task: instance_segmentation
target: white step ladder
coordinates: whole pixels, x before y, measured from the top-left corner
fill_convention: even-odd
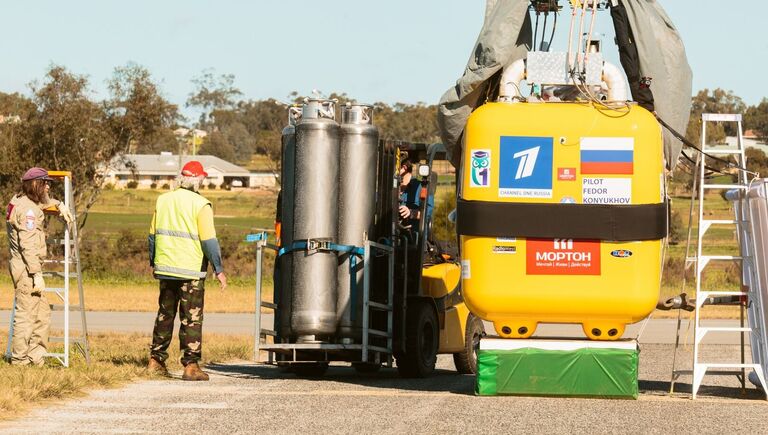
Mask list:
[[[686,269],[694,264],[696,268],[696,293],[693,325],[694,331],[693,370],[676,370],[675,363],[680,337],[680,317],[678,317],[678,325],[670,393],[674,392],[675,381],[682,375],[692,375],[692,398],[696,399],[698,391],[705,375],[736,375],[739,379],[744,390],[747,369],[755,370],[768,400],[768,391],[763,370],[759,361],[745,362],[745,338],[754,334],[762,335],[760,323],[750,320],[750,326],[744,325],[745,309],[748,305],[752,317],[754,309],[761,311],[761,300],[757,286],[754,260],[754,244],[748,207],[744,206],[746,194],[749,187],[748,173],[742,169],[738,169],[737,183],[706,184],[707,159],[715,160],[711,157],[732,156],[739,168],[747,168],[742,133],[742,118],[740,114],[706,114],[702,115],[701,149],[703,153],[698,156],[691,202],[691,218],[694,203],[698,192],[698,229],[696,253],[694,257],[686,257]],[[741,355],[739,362],[727,363],[702,362],[699,358],[700,348],[705,337],[709,332],[740,333]],[[732,260],[741,266],[741,291],[710,290],[702,289],[702,274],[709,264]],[[706,303],[716,301],[723,298],[738,298],[741,312],[741,322],[739,327],[708,326],[701,323],[701,311]],[[704,246],[706,233],[714,225],[735,227],[739,241],[740,255],[715,255],[705,252]],[[734,219],[705,219],[706,193],[713,190],[733,190],[739,193],[734,205]],[[737,122],[738,135],[735,147],[717,148],[706,145],[707,122]],[[687,255],[691,244],[691,233],[689,229]]]
[[[70,345],[74,344],[77,350],[84,356],[86,364],[90,363],[86,317],[84,305],[84,296],[77,234],[78,230],[72,188],[71,171],[49,171],[49,177],[62,180],[64,184],[64,203],[71,211],[74,219],[70,229],[64,224],[63,237],[50,239],[46,241],[49,246],[63,246],[63,257],[56,259],[48,259],[43,262],[44,266],[53,265],[63,266],[63,270],[44,270],[43,274],[47,278],[54,277],[63,278],[63,287],[58,288],[48,287],[44,292],[56,295],[60,303],[56,304],[49,301],[52,311],[63,311],[63,336],[49,337],[49,343],[63,343],[63,352],[46,352],[45,357],[55,358],[65,367],[69,367],[70,361]],[[81,326],[79,335],[71,337],[70,314],[71,310],[80,311]],[[16,307],[15,298],[11,314],[8,341],[5,357],[9,359],[12,353],[13,326]],[[78,304],[70,304],[70,289],[72,280],[77,280]],[[46,209],[46,214],[59,214],[57,209]]]

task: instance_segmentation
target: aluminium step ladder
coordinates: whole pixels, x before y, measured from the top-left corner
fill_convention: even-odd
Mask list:
[[[755,370],[768,400],[768,390],[761,364],[757,361],[745,363],[745,340],[747,336],[764,334],[758,322],[750,321],[749,327],[744,324],[745,310],[749,306],[751,316],[754,310],[761,310],[761,299],[757,286],[757,279],[754,261],[754,244],[748,207],[743,206],[750,183],[746,169],[746,162],[740,114],[712,114],[704,113],[702,117],[701,148],[703,152],[698,156],[691,199],[691,219],[693,215],[693,204],[698,193],[698,230],[695,256],[689,257],[691,242],[691,231],[689,227],[686,255],[686,269],[695,264],[696,293],[693,326],[693,370],[677,370],[675,364],[680,338],[680,314],[678,318],[670,393],[674,393],[675,382],[681,375],[692,375],[692,399],[696,399],[698,391],[705,375],[733,375],[739,378],[743,391],[745,387],[746,369]],[[699,354],[705,336],[711,332],[740,333],[740,362],[701,362]],[[702,277],[706,266],[726,261],[741,264],[741,291],[711,290],[702,288]],[[706,304],[735,298],[739,301],[741,315],[740,327],[702,325],[701,311]],[[735,227],[739,243],[740,255],[714,255],[704,251],[705,235],[712,226]],[[706,193],[713,191],[735,191],[739,193],[734,205],[734,219],[705,219]],[[712,161],[712,156],[732,156],[739,168],[736,183],[706,183],[707,157]],[[736,147],[718,148],[706,145],[707,122],[737,122],[738,134]]]
[[[86,364],[90,364],[90,357],[88,341],[87,326],[84,304],[84,295],[78,241],[78,232],[72,187],[72,176],[70,171],[49,171],[49,177],[62,180],[64,184],[64,195],[63,202],[71,211],[74,219],[70,228],[64,225],[62,238],[47,239],[46,243],[50,246],[63,246],[63,256],[58,259],[47,259],[43,261],[44,266],[55,265],[61,266],[64,270],[44,270],[43,274],[46,279],[55,277],[63,279],[63,287],[49,287],[45,288],[46,293],[55,295],[60,303],[49,302],[52,311],[58,311],[63,312],[63,336],[55,336],[49,337],[49,343],[63,343],[63,352],[46,352],[45,357],[55,358],[65,367],[69,367],[70,361],[70,346],[73,345],[85,358]],[[72,337],[70,325],[70,311],[80,311],[81,328],[78,335]],[[10,359],[14,331],[13,327],[16,305],[14,298],[13,309],[11,313],[6,358]],[[71,284],[74,279],[77,283],[78,301],[75,305],[70,302],[70,294]],[[58,214],[58,209],[45,209],[46,214]]]

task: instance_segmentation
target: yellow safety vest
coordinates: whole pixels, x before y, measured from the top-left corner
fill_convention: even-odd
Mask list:
[[[187,279],[202,279],[206,277],[206,271],[202,269],[204,255],[199,238],[198,223],[198,214],[203,207],[210,205],[210,201],[195,192],[180,188],[171,192],[160,195],[157,201],[155,213],[155,274]]]

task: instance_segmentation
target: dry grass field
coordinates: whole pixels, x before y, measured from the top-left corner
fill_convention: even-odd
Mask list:
[[[91,363],[87,366],[82,356],[73,351],[70,367],[65,369],[53,361],[48,361],[44,367],[19,367],[0,360],[0,419],[11,419],[16,417],[27,409],[39,406],[43,403],[75,396],[82,396],[88,389],[103,388],[113,388],[138,379],[148,379],[154,377],[145,368],[148,361],[148,348],[151,338],[148,334],[90,334]],[[203,363],[222,362],[246,359],[252,357],[252,342],[248,336],[204,334]],[[169,352],[168,367],[172,372],[181,370],[177,346],[171,346]],[[0,334],[4,338],[8,332],[4,330]]]

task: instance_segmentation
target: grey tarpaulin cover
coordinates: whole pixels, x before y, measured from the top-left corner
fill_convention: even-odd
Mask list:
[[[496,86],[496,81],[491,79],[505,66],[525,57],[531,45],[532,28],[528,10],[529,0],[489,0],[486,18],[463,76],[441,98],[438,111],[438,123],[442,140],[451,154],[454,165],[459,163],[461,152],[461,139],[465,124],[472,111],[486,101],[490,86]],[[625,7],[639,55],[641,75],[650,78],[656,113],[676,130],[684,133],[689,119],[691,102],[692,76],[680,35],[659,3],[654,0],[620,0]],[[668,167],[673,168],[677,162],[682,144],[665,130],[664,145]]]

